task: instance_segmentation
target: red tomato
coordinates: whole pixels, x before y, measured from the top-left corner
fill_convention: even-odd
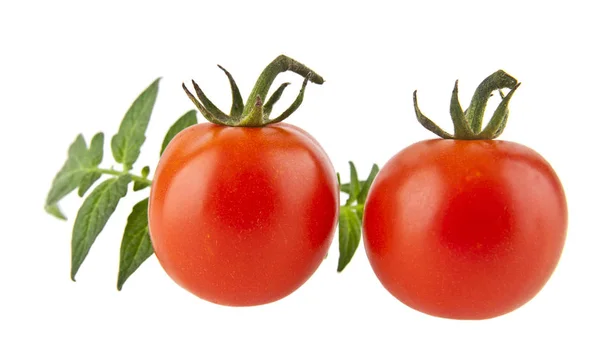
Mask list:
[[[162,155],[152,185],[149,208],[149,228],[155,252],[160,263],[174,281],[200,298],[219,304],[233,306],[248,306],[269,303],[287,296],[303,284],[315,271],[326,255],[336,228],[339,199],[337,178],[331,162],[319,144],[309,134],[294,126],[281,123],[258,128],[222,126],[206,123],[187,128],[175,137]]]
[[[539,292],[554,271],[561,255],[567,231],[567,204],[561,183],[550,165],[537,152],[513,142],[480,140],[438,140],[420,141],[398,153],[382,169],[376,178],[366,201],[364,213],[364,238],[367,255],[375,273],[385,288],[395,297],[412,308],[434,316],[457,319],[485,319],[505,314],[525,304]]]

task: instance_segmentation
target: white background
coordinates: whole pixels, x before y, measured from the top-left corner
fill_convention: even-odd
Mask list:
[[[599,74],[598,37],[600,27],[593,1],[501,1],[468,3],[463,1],[360,2],[300,1],[294,3],[254,1],[232,3],[225,1],[114,2],[56,1],[3,1],[0,7],[0,219],[0,359],[337,359],[438,358],[449,359],[600,358],[598,343],[600,264],[598,193]],[[172,122],[192,106],[179,85],[194,78],[219,106],[228,109],[230,103],[228,83],[216,64],[224,65],[236,78],[245,98],[263,67],[282,52],[302,62],[326,77],[324,86],[309,85],[303,106],[288,120],[312,133],[328,152],[337,169],[347,178],[347,160],[354,160],[364,175],[374,161],[381,165],[404,146],[433,136],[417,124],[411,104],[411,92],[418,88],[423,111],[450,131],[448,107],[454,80],[460,78],[460,94],[465,107],[479,81],[501,67],[524,83],[512,99],[510,120],[502,139],[520,142],[537,150],[552,164],[562,180],[568,197],[570,222],[565,251],[554,276],[534,300],[511,314],[490,320],[474,322],[438,319],[408,309],[385,291],[371,271],[361,244],[353,261],[341,275],[336,273],[337,245],[313,277],[298,291],[277,303],[253,308],[227,308],[205,303],[172,283],[153,256],[129,279],[121,293],[116,290],[119,246],[125,221],[132,205],[146,194],[135,193],[124,200],[93,247],[74,284],[69,278],[71,227],[81,200],[74,194],[61,203],[70,220],[62,223],[43,212],[43,203],[53,177],[66,159],[66,150],[79,132],[89,140],[96,131],[104,131],[109,140],[133,99],[158,76],[162,76],[158,100],[136,170],[147,164],[156,165],[161,139]],[[302,78],[288,73],[277,80],[294,82],[280,103],[291,103]],[[103,165],[113,165],[108,145]]]

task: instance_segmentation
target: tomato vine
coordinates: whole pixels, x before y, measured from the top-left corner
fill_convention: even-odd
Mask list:
[[[132,191],[139,191],[151,186],[150,166],[143,166],[136,174],[133,170],[145,139],[145,135],[158,94],[160,77],[149,85],[134,101],[126,113],[117,132],[111,139],[110,146],[114,160],[121,166],[120,170],[113,166],[109,168],[99,167],[104,157],[104,134],[100,132],[93,136],[88,147],[83,135],[79,134],[69,148],[66,162],[54,178],[45,203],[45,211],[61,220],[68,220],[58,205],[61,200],[75,190],[84,200],[75,218],[71,239],[71,277],[73,281],[97,238],[102,231],[121,200],[127,195],[129,185],[133,182]],[[192,82],[196,97],[182,84],[183,89],[202,115],[210,122],[224,126],[245,127],[261,127],[281,122],[297,110],[303,100],[308,81],[323,85],[324,79],[309,68],[286,56],[282,55],[275,59],[265,68],[244,104],[238,87],[231,74],[219,65],[229,80],[232,96],[232,104],[229,114],[225,114],[210,101],[195,81]],[[362,210],[369,187],[378,171],[378,167],[374,165],[366,181],[359,181],[354,164],[350,162],[351,182],[340,185],[340,191],[349,195],[345,204],[340,207],[339,222],[339,251],[338,271],[342,271],[353,256],[359,244],[361,233]],[[148,197],[133,206],[125,227],[121,243],[117,289],[121,290],[126,281],[153,252],[148,226]],[[276,76],[284,71],[292,71],[304,77],[300,91],[290,106],[277,117],[270,118],[273,107],[289,83],[282,83],[267,101],[263,102]],[[179,132],[198,123],[195,110],[190,110],[173,123],[164,137],[160,151],[161,156],[168,144]],[[91,187],[103,177],[109,177],[93,188]]]

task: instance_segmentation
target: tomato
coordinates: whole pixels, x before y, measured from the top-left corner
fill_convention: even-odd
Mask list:
[[[310,278],[327,254],[337,224],[339,200],[337,176],[327,155],[315,139],[302,129],[281,122],[295,111],[302,103],[307,82],[323,84],[324,79],[306,66],[284,55],[279,55],[262,71],[245,105],[232,75],[222,67],[229,80],[232,93],[232,106],[229,116],[218,109],[193,80],[196,97],[182,84],[186,94],[210,123],[193,125],[178,133],[169,143],[161,157],[152,183],[148,216],[150,236],[156,256],[167,274],[179,285],[201,298],[217,304],[232,306],[250,306],[270,303],[291,294]],[[303,76],[304,81],[295,101],[278,117],[270,118],[271,111],[289,83],[281,84],[267,101],[263,102],[276,76],[287,70]]]
[[[279,123],[262,127],[231,127],[205,123],[192,126],[179,133],[171,142],[160,159],[152,185],[149,208],[149,228],[154,249],[160,264],[174,281],[200,298],[219,304],[233,306],[247,306],[269,303],[287,296],[301,286],[315,271],[325,257],[332,240],[337,222],[339,198],[337,178],[331,162],[320,145],[304,131],[292,125]]]
[[[378,279],[391,294],[409,307],[434,316],[456,319],[486,319],[506,314],[525,304],[543,288],[558,264],[565,241],[567,229],[567,203],[561,182],[548,162],[532,149],[510,141],[437,139],[418,142],[401,151],[388,161],[376,177],[365,203],[363,232],[367,257]]]
[[[414,144],[392,158],[381,170],[373,184],[365,205],[364,220],[365,246],[369,260],[380,281],[393,295],[406,304],[423,312],[442,317],[470,319],[489,318],[512,311],[530,300],[544,285],[556,267],[564,244],[567,226],[567,209],[565,196],[559,180],[552,168],[541,156],[529,148],[512,142],[491,141],[429,140]]]

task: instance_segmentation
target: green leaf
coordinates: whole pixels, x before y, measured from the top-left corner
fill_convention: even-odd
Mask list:
[[[150,186],[151,185],[146,182],[144,182],[134,181],[133,190],[137,191],[141,190]],[[141,174],[144,179],[147,179],[149,174],[150,170],[149,166],[142,167]]]
[[[141,171],[141,174],[143,178],[148,178],[150,171],[150,167],[148,166],[144,166]]]
[[[349,187],[349,197],[346,203],[348,205],[354,202],[357,198],[359,194],[360,190],[361,187],[356,168],[353,162],[351,161],[349,162],[350,168],[350,177],[351,179]]]
[[[355,208],[356,213],[358,217],[361,221],[361,225],[362,223],[363,215],[364,211],[364,207],[363,206],[359,206]]]
[[[67,220],[66,216],[63,214],[59,207],[55,204],[53,205],[46,205],[45,208],[46,212],[54,216],[59,219],[63,220]]]
[[[95,168],[99,166],[102,161],[103,157],[104,135],[103,133],[97,133],[92,139],[90,145],[87,158],[88,165]],[[83,176],[79,187],[78,194],[81,198],[87,191],[102,175],[98,172],[89,172]]]
[[[66,218],[57,205],[59,201],[74,190],[80,187],[86,176],[92,173],[96,173],[97,165],[93,165],[97,159],[97,150],[98,144],[102,141],[103,135],[97,134],[92,142],[94,149],[89,151],[83,136],[79,134],[69,148],[67,160],[61,169],[54,178],[49,192],[46,199],[45,209],[49,213],[60,218]],[[85,181],[91,186],[90,179]]]
[[[149,187],[149,184],[136,181],[134,181],[133,190],[135,191],[139,191],[148,187]]]
[[[195,110],[191,110],[182,116],[171,126],[166,135],[163,141],[160,153],[162,155],[167,146],[174,137],[181,131],[190,126],[194,125],[198,123]]]
[[[360,191],[357,197],[357,200],[358,204],[364,204],[369,191],[372,184],[376,176],[379,171],[379,168],[377,164],[373,164],[371,171],[366,181],[361,181],[360,187]]]
[[[83,197],[87,191],[101,176],[101,174],[92,172],[93,173],[88,173],[82,178],[78,192],[79,197]]]
[[[351,208],[343,206],[340,210],[339,221],[339,255],[337,271],[340,272],[345,268],[352,258],[355,253],[360,241],[361,235],[361,221],[357,213],[353,212]]]
[[[117,288],[120,291],[126,281],[139,267],[143,262],[153,254],[153,249],[148,229],[148,207],[149,199],[147,198],[138,203],[134,206],[131,213],[128,218],[124,233],[120,251],[120,261]]]
[[[89,160],[91,165],[95,166],[99,166],[103,159],[104,135],[102,132],[95,134],[90,143],[90,146],[88,154]]]
[[[61,199],[79,186],[81,179],[86,172],[83,170],[84,160],[87,155],[87,146],[83,137],[83,135],[79,134],[69,148],[67,161],[65,163],[54,179],[46,200],[46,207],[49,208],[58,203]]]
[[[350,183],[345,183],[340,185],[340,191],[346,193],[346,194],[350,194],[351,190],[350,185]],[[364,185],[365,181],[359,181],[360,188],[362,188]]]
[[[124,165],[124,170],[128,172],[139,156],[141,147],[145,140],[145,134],[158,93],[158,85],[161,78],[157,78],[147,89],[145,89],[133,103],[127,112],[121,123],[118,133],[111,139],[111,147],[113,155],[116,161]]]
[[[127,192],[127,186],[131,180],[130,175],[126,175],[105,180],[98,186],[87,196],[78,212],[74,225],[72,236],[72,254],[71,277],[75,282],[75,276],[88,253],[95,240],[104,227],[110,217],[113,213],[121,198],[125,196]]]

